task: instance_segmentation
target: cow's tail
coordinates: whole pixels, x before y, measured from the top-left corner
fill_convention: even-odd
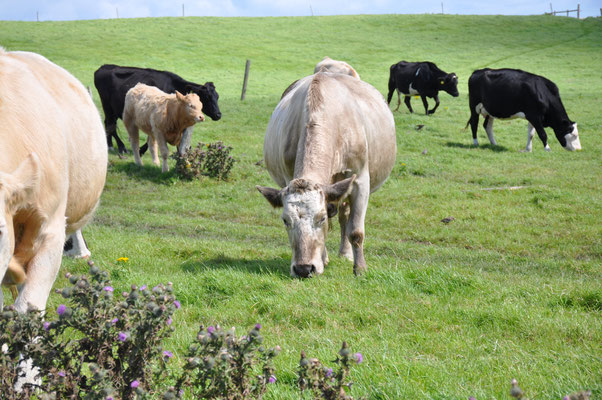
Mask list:
[[[470,120],[468,120],[464,129],[465,130],[467,129],[469,125],[472,118],[472,117],[468,119]]]

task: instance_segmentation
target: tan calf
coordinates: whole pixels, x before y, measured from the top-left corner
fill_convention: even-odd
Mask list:
[[[136,164],[142,165],[139,152],[139,129],[149,135],[149,146],[154,165],[159,165],[158,153],[157,148],[161,151],[162,163],[162,172],[167,172],[169,168],[167,162],[169,154],[167,143],[176,146],[181,142],[183,131],[196,123],[205,120],[202,111],[202,104],[197,94],[191,93],[185,96],[178,92],[174,94],[167,94],[155,87],[139,83],[126,93],[123,117],[123,121],[128,133]]]

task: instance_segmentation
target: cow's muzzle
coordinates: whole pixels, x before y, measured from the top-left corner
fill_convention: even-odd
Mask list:
[[[299,277],[303,278],[307,278],[316,273],[316,269],[314,265],[312,264],[297,264],[293,266],[293,270],[295,274]]]

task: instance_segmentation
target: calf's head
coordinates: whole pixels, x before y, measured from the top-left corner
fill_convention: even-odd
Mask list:
[[[218,104],[219,95],[218,94],[213,83],[214,82],[207,82],[203,85],[186,85],[186,91],[193,93],[199,96],[204,105],[204,110],[205,114],[209,116],[212,120],[216,121],[221,119],[221,113]]]
[[[459,93],[457,87],[458,79],[456,73],[451,73],[442,78],[441,78],[439,83],[440,85],[440,89],[446,92],[454,97],[458,97]]]
[[[185,96],[180,93],[176,91],[176,96],[179,103],[180,116],[186,119],[190,120],[194,120],[194,123],[204,121],[204,116],[202,112],[203,106],[198,96],[194,93],[190,93]]]
[[[323,273],[326,256],[325,242],[328,229],[328,218],[336,214],[336,203],[348,196],[352,189],[352,184],[357,176],[353,176],[334,184],[324,185],[315,183],[310,180],[300,178],[292,180],[287,187],[280,190],[272,188],[257,186],[257,188],[273,207],[282,207],[283,211],[281,217],[288,234],[291,247],[293,252],[290,272],[293,277],[306,277]]]
[[[11,271],[7,274],[8,267],[14,252],[15,244],[15,237],[13,223],[13,216],[21,209],[27,208],[31,203],[35,197],[40,185],[40,169],[38,156],[33,153],[23,160],[16,170],[11,173],[0,172],[0,278],[4,278],[5,283],[8,282],[16,284],[21,282],[24,277],[24,271]],[[12,273],[18,275],[8,276]]]

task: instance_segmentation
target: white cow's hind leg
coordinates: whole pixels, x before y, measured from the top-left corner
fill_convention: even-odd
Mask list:
[[[14,305],[17,312],[25,312],[30,309],[39,310],[43,311],[46,307],[46,303],[60,267],[65,237],[65,223],[64,216],[48,224],[40,236],[44,238],[37,253],[29,262],[27,266],[27,279],[20,289],[19,294]]]
[[[489,140],[492,145],[497,145],[497,144],[494,137],[493,129],[493,125],[494,117],[493,119],[490,115],[487,119],[486,127],[485,127]]]
[[[535,132],[535,129],[529,121],[527,128],[527,142],[525,150],[527,152],[531,152],[532,150],[532,140],[534,136]]]
[[[82,234],[81,230],[77,230],[68,237],[66,243],[70,243],[70,248],[64,250],[63,255],[76,258],[88,258],[91,254],[90,250],[89,250]]]

